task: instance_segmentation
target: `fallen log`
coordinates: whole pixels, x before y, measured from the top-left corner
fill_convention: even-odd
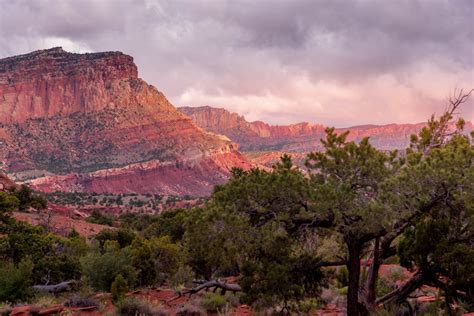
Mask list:
[[[214,288],[214,290],[221,289],[223,295],[224,295],[226,291],[237,292],[243,291],[239,284],[232,283],[228,283],[217,280],[210,280],[212,281],[200,282],[199,281],[200,285],[190,289],[186,290],[183,291],[182,295],[188,294],[192,295],[197,293],[201,291],[202,290],[207,289]]]
[[[51,293],[56,294],[54,293],[59,293],[69,291],[72,289],[72,285],[76,284],[78,282],[73,280],[71,281],[67,281],[56,284],[50,285],[36,285],[32,286],[32,288],[38,291]]]
[[[226,295],[224,294],[228,291],[234,292],[232,293],[243,291],[240,285],[233,283],[226,283],[225,281],[215,280],[207,281],[202,281],[200,280],[192,282],[200,285],[190,289],[185,289],[178,292],[176,296],[168,300],[167,303],[171,302],[183,296],[188,295],[190,296],[199,292],[203,290],[212,289],[215,293],[219,288],[221,291],[221,295]]]

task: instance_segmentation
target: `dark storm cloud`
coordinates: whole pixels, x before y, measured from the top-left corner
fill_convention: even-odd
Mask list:
[[[343,125],[371,122],[380,123],[395,121],[421,121],[434,110],[443,108],[444,97],[455,87],[473,87],[473,2],[469,0],[401,0],[397,1],[387,0],[319,0],[281,1],[273,0],[207,1],[95,0],[67,1],[56,0],[20,1],[0,0],[0,57],[17,54],[56,45],[75,51],[119,50],[135,56],[141,76],[165,92],[176,105],[186,104],[223,106],[249,116],[281,123],[303,120]]]

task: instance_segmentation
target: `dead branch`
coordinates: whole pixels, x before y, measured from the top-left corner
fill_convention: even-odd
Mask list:
[[[235,292],[239,292],[243,290],[242,289],[239,284],[232,283],[228,283],[217,280],[212,280],[210,281],[202,282],[201,284],[193,288],[187,290],[183,290],[182,295],[190,294],[189,295],[195,294],[203,290],[208,289],[214,288],[214,290],[221,289],[221,293],[223,294],[227,291]]]
[[[31,287],[34,289],[42,292],[55,293],[59,293],[69,291],[72,289],[72,285],[76,284],[77,282],[78,281],[70,280],[72,281],[67,281],[52,285],[35,285]]]
[[[226,295],[224,294],[228,291],[234,292],[232,293],[243,291],[239,284],[231,283],[226,283],[225,281],[215,280],[208,281],[202,280],[197,280],[192,283],[199,284],[199,285],[193,288],[189,289],[185,289],[177,293],[177,296],[173,297],[166,302],[169,303],[183,296],[188,295],[191,297],[191,295],[198,293],[203,290],[213,289],[213,292],[216,292],[219,288],[221,291],[221,295]]]
[[[423,151],[426,153],[430,151],[431,149],[436,148],[442,145],[452,136],[459,132],[458,127],[453,131],[450,131],[450,127],[452,126],[451,122],[458,109],[462,104],[466,102],[474,91],[472,88],[469,92],[465,92],[464,89],[457,90],[457,88],[449,98],[447,107],[444,114],[439,118],[439,122],[438,126],[434,129],[431,144]]]
[[[414,276],[403,285],[399,287],[393,291],[377,299],[375,302],[378,305],[388,305],[396,303],[400,303],[404,301],[411,293],[422,285],[426,282],[426,277],[422,271],[418,271]]]

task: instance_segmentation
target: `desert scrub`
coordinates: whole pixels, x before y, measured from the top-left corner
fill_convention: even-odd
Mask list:
[[[203,295],[201,302],[201,304],[207,311],[211,312],[215,312],[222,311],[225,307],[227,304],[226,299],[222,296],[218,294],[210,292],[208,292]]]
[[[12,262],[0,261],[0,302],[14,302],[23,301],[31,297],[33,293],[31,289],[32,281],[33,263],[28,259],[22,260],[17,266]]]
[[[1,302],[0,305],[0,316],[8,316],[10,313],[12,309],[12,307],[10,303],[6,302]]]
[[[117,315],[121,315],[126,316],[130,315],[151,316],[163,316],[168,315],[167,311],[156,306],[148,302],[144,301],[131,297],[127,298],[120,303],[117,309]]]
[[[116,304],[124,299],[126,294],[128,290],[128,284],[121,274],[118,274],[115,279],[111,286],[112,301]]]
[[[180,290],[183,288],[188,287],[192,287],[193,285],[193,280],[195,279],[195,275],[191,268],[188,266],[180,266],[177,270],[171,277],[169,281],[171,286],[176,290]]]
[[[52,295],[53,294],[45,293],[39,293],[34,297],[33,301],[33,305],[40,307],[47,307],[58,304],[57,298]]]
[[[98,301],[96,299],[76,293],[76,294],[72,295],[64,304],[64,306],[69,307],[89,307],[94,306],[98,308],[100,305]]]
[[[307,298],[300,301],[297,301],[294,307],[292,308],[297,311],[298,311],[298,314],[304,314],[304,315],[308,314],[322,305],[321,302],[314,298]]]
[[[188,302],[184,305],[177,309],[176,314],[178,316],[197,316],[206,315],[206,314],[201,308],[196,301],[191,301],[193,302]]]

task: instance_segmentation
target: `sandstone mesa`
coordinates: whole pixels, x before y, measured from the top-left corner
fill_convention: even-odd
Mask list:
[[[34,187],[44,190],[88,191],[122,193],[126,192],[205,195],[211,191],[213,186],[226,180],[231,167],[250,168],[250,164],[237,150],[237,146],[224,138],[205,131],[194,124],[190,118],[176,110],[161,92],[138,77],[138,72],[132,57],[119,52],[80,54],[69,53],[58,47],[0,60],[0,157],[2,168],[17,180],[28,180]]]

